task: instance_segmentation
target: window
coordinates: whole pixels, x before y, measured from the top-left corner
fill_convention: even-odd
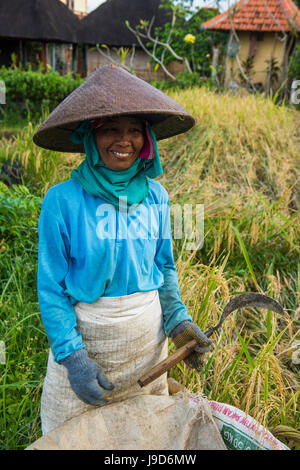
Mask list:
[[[264,39],[264,33],[262,32],[257,32],[256,35],[256,40],[259,41],[263,41]]]

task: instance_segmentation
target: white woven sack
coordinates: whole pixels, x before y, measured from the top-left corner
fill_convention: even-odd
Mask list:
[[[196,400],[188,394],[181,392],[173,396],[160,395],[137,395],[109,405],[92,409],[66,422],[60,427],[53,430],[30,445],[26,450],[109,450],[113,451],[124,450],[227,450],[212,416],[208,400],[198,396]]]

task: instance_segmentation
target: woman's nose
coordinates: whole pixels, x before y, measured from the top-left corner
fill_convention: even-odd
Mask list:
[[[124,130],[125,131],[120,131],[118,134],[117,138],[119,142],[124,143],[122,142],[127,143],[131,141],[130,137],[130,133],[128,131]]]

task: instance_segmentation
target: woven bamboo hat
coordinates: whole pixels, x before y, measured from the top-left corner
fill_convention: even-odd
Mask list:
[[[57,151],[81,153],[85,152],[82,144],[74,144],[70,139],[70,133],[78,126],[81,121],[113,116],[132,115],[146,119],[152,126],[158,140],[168,138],[184,132],[194,126],[195,120],[184,108],[165,94],[149,84],[126,71],[120,67],[113,65],[104,65],[97,69],[89,78],[62,101],[51,113],[33,136],[34,143],[41,147]]]

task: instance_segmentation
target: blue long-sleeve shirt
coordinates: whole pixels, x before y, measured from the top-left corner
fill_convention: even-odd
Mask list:
[[[77,331],[74,304],[78,302],[92,303],[102,296],[107,297],[123,296],[138,292],[145,292],[158,289],[162,309],[165,333],[168,335],[176,325],[184,320],[192,321],[180,297],[176,268],[173,260],[169,202],[168,193],[159,182],[149,179],[149,192],[143,203],[129,210],[117,210],[101,198],[89,195],[75,180],[71,179],[49,189],[44,199],[39,221],[38,286],[39,305],[44,326],[54,357],[57,362],[84,346],[81,334]]]

